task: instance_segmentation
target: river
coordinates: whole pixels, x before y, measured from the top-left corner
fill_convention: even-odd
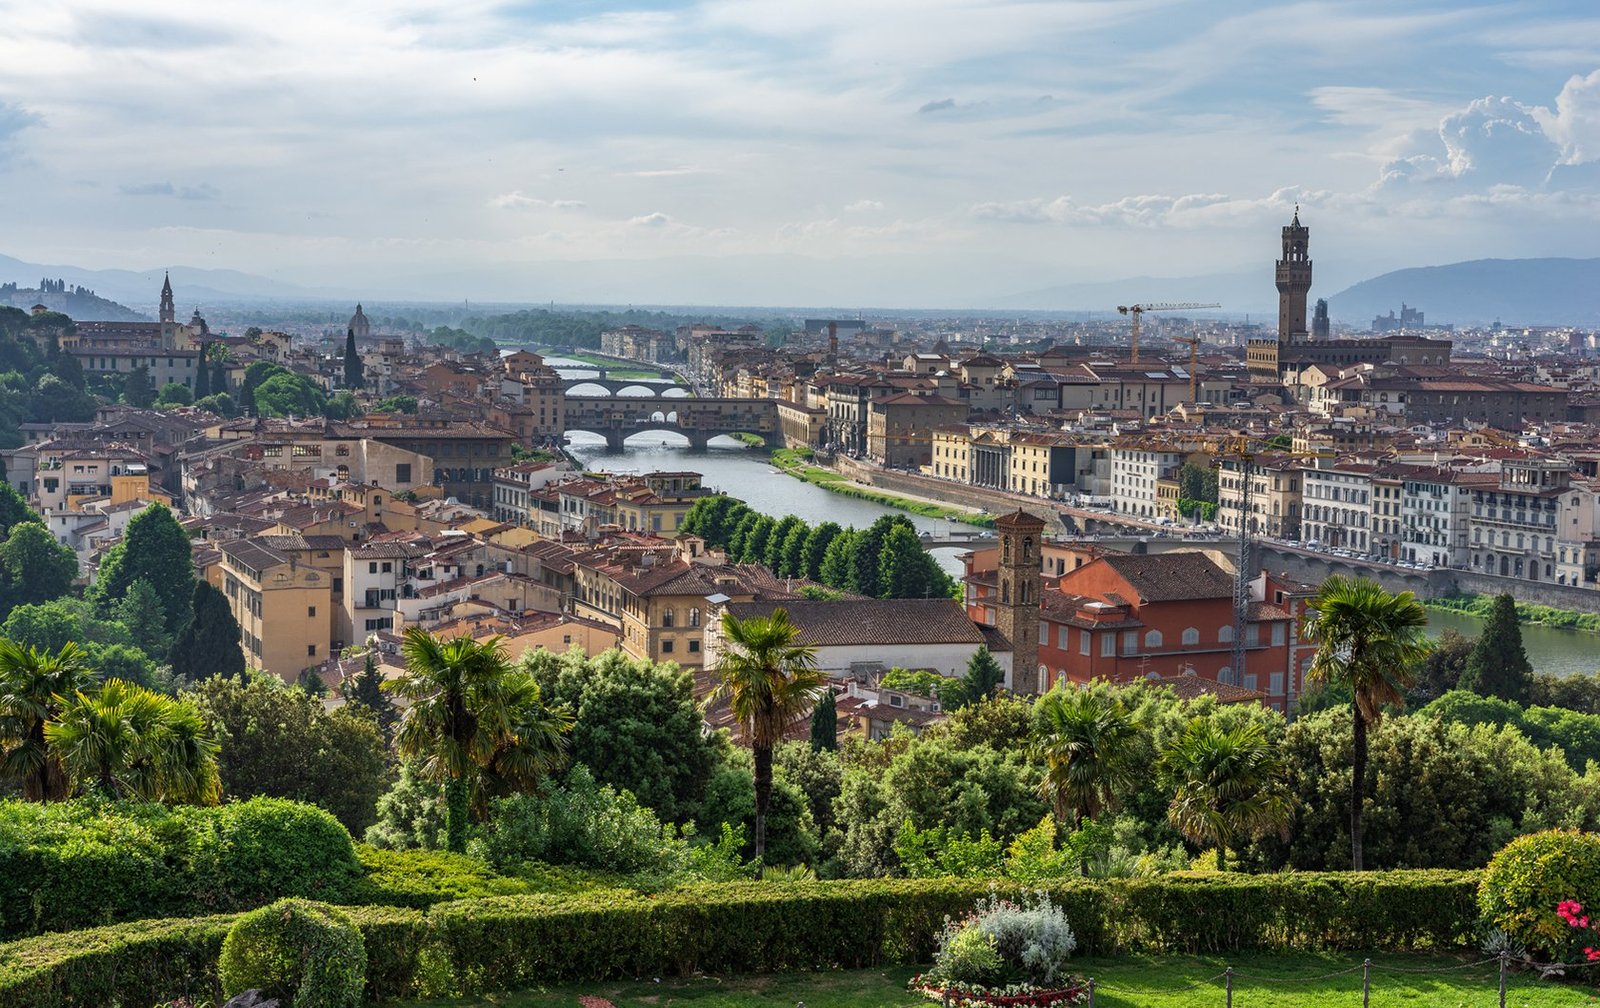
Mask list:
[[[771,465],[764,452],[725,435],[713,438],[705,450],[693,450],[683,436],[665,432],[647,432],[630,437],[621,451],[610,451],[601,436],[579,431],[568,434],[568,452],[587,468],[619,473],[657,471],[691,471],[701,473],[705,485],[737,497],[759,512],[775,516],[793,514],[814,525],[831,520],[845,526],[865,527],[887,513],[908,518],[918,531],[943,536],[951,531],[970,532],[972,527],[917,515],[834,493],[781,473]],[[595,377],[595,368],[578,362],[554,357],[545,360],[567,378]],[[961,574],[960,547],[931,551],[944,570],[955,575]],[[641,389],[630,394],[646,395]]]
[[[760,512],[777,516],[794,514],[813,524],[828,520],[862,528],[884,514],[905,514],[919,530],[941,535],[950,530],[951,522],[912,515],[866,501],[841,496],[776,472],[762,452],[728,437],[713,438],[705,451],[690,450],[686,438],[659,432],[635,435],[620,452],[609,452],[602,437],[576,431],[569,436],[569,451],[586,466],[615,472],[639,472],[655,470],[688,470],[702,473],[705,484],[738,497]],[[1584,674],[1600,669],[1600,635],[1535,625],[1522,626],[1524,647],[1536,671],[1559,675]],[[1483,621],[1470,615],[1429,609],[1430,632],[1434,637],[1448,627],[1472,638],[1480,632]],[[568,378],[594,377],[598,372],[590,365],[560,358],[547,358],[547,362]],[[943,568],[955,575],[961,573],[960,548],[933,551]]]

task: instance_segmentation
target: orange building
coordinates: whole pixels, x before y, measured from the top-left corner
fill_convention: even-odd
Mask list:
[[[1241,680],[1234,677],[1233,576],[1201,552],[1177,552],[1158,554],[1108,554],[1063,573],[1056,582],[1041,593],[1037,659],[1046,688],[1062,680],[1077,683],[1098,679],[1119,682],[1178,677],[1241,685],[1267,706],[1284,711],[1301,692],[1301,651],[1294,613],[1300,601],[1268,586],[1275,601],[1251,601],[1245,626],[1245,670]],[[997,570],[971,570],[966,579],[969,614],[983,622],[996,603]],[[1251,596],[1258,599],[1267,592],[1257,587]]]

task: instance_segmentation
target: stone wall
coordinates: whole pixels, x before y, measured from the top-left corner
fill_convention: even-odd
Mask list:
[[[1490,575],[1461,570],[1452,572],[1456,593],[1493,595],[1509,592],[1519,601],[1584,612],[1600,612],[1600,591],[1556,583]]]
[[[1059,534],[1063,527],[1059,519],[1061,510],[1049,502],[1035,498],[982,488],[967,486],[912,473],[880,469],[840,455],[835,460],[835,468],[845,476],[857,482],[892,492],[907,494],[958,506],[987,511],[997,516],[1020,508],[1045,520],[1047,534]]]

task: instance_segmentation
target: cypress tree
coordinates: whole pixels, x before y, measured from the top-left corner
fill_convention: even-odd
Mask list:
[[[1526,704],[1532,687],[1533,671],[1523,646],[1514,598],[1509,594],[1501,594],[1495,598],[1493,609],[1467,661],[1466,669],[1459,681],[1458,688],[1489,696]]]
[[[192,615],[172,646],[170,660],[174,674],[191,683],[221,675],[226,678],[243,678],[245,671],[245,661],[241,645],[241,629],[224,595],[205,580],[195,581],[192,596]]]
[[[213,365],[210,382],[212,393],[222,393],[228,391],[227,369],[225,362],[218,360]]]
[[[193,399],[198,400],[211,394],[210,372],[206,362],[208,344],[202,341],[196,369],[193,390]]]
[[[832,688],[825,690],[813,709],[810,721],[810,744],[813,750],[836,750],[838,746],[836,700]]]
[[[829,541],[819,571],[819,580],[830,587],[845,590],[850,589],[850,578],[853,552],[860,533],[853,528],[840,531]]]
[[[347,703],[362,706],[370,710],[376,719],[386,744],[391,743],[394,728],[399,716],[392,701],[382,690],[382,678],[377,668],[374,651],[369,650],[365,657],[363,668],[342,685],[341,690]]]
[[[969,661],[966,674],[961,681],[961,685],[959,702],[949,706],[955,708],[993,697],[995,690],[1004,682],[1004,671],[985,646],[980,646]]]
[[[125,380],[123,391],[123,397],[128,404],[140,408],[149,408],[156,398],[156,391],[152,385],[147,367],[142,365],[133,369]]]
[[[161,599],[169,632],[177,630],[189,619],[195,578],[189,536],[178,523],[171,510],[161,503],[153,503],[130,519],[122,541],[112,548],[103,559],[90,592],[99,612],[107,617],[128,593],[134,581],[143,578],[153,586]]]
[[[349,389],[360,389],[364,387],[364,365],[357,349],[354,328],[347,330],[347,338],[344,356],[344,365],[345,387]]]

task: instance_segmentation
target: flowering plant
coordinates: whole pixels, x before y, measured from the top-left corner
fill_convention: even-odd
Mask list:
[[[1020,1008],[1044,1008],[1085,1004],[1088,1000],[1087,987],[1078,977],[1068,977],[1068,985],[1048,989],[1026,983],[1020,983],[996,986],[938,980],[928,975],[913,976],[908,985],[909,989],[956,1008],[988,1008],[992,1006],[1016,1006]]]
[[[1594,932],[1600,931],[1600,921],[1593,927],[1583,906],[1577,900],[1567,899],[1557,904],[1556,913],[1570,928],[1569,952],[1564,961],[1577,962],[1600,963],[1600,939],[1592,936]]]

